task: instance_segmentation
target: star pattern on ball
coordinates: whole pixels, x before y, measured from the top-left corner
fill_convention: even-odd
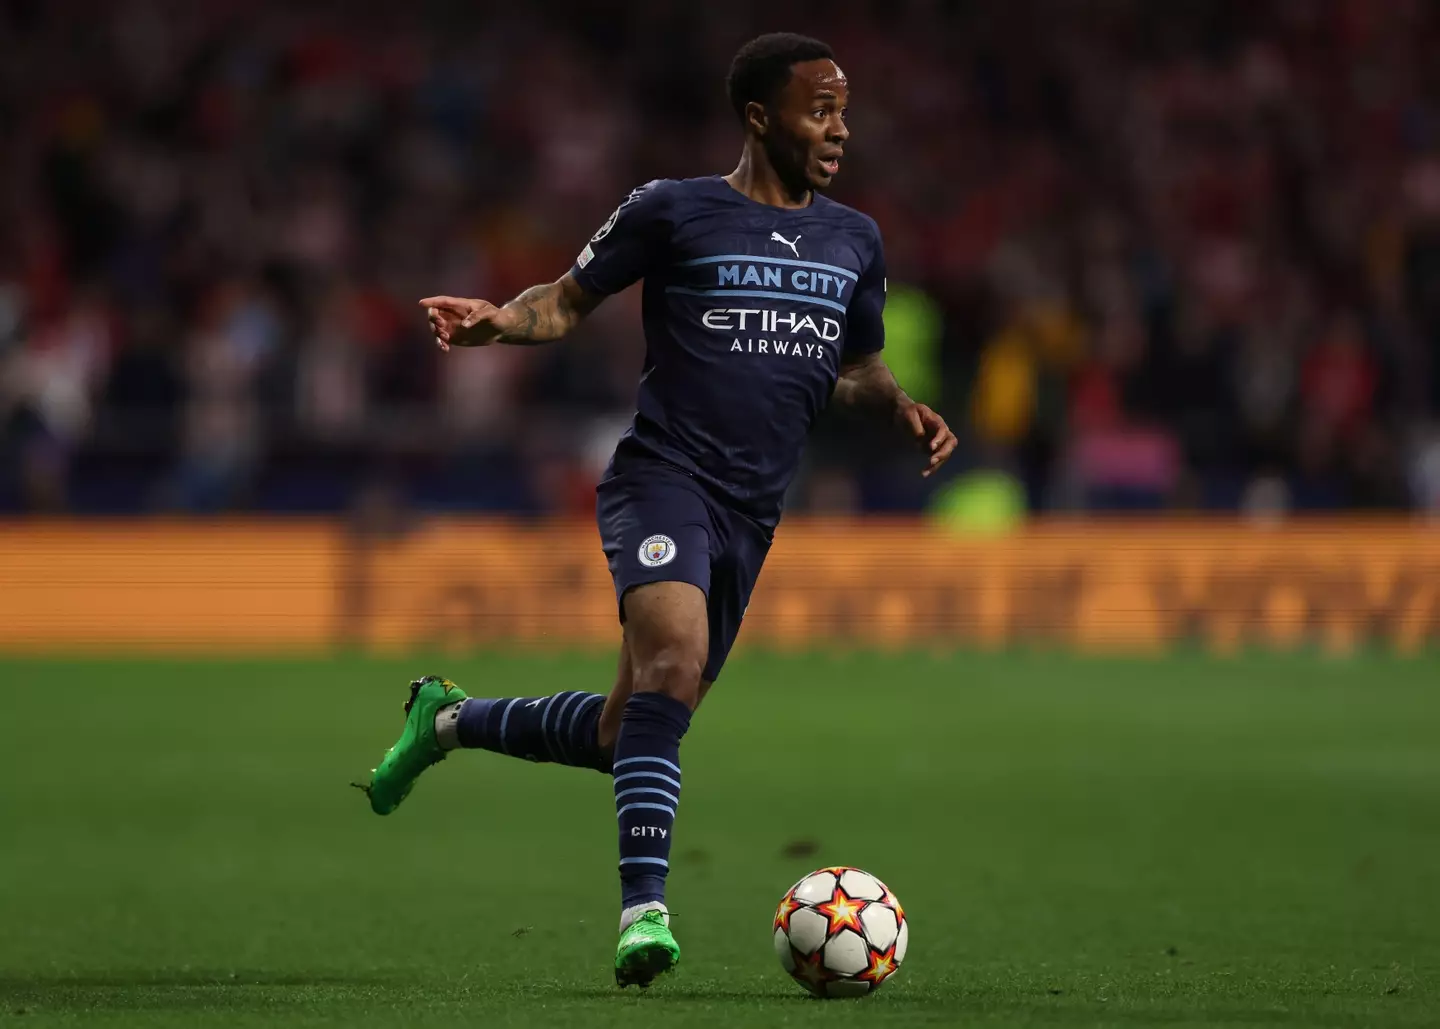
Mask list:
[[[815,907],[816,911],[825,916],[829,921],[827,936],[832,936],[843,928],[849,928],[864,936],[864,932],[860,922],[860,915],[865,902],[851,898],[838,884],[831,899]]]
[[[787,894],[782,900],[777,910],[774,924],[775,928],[782,930],[788,935],[790,930],[790,915],[802,906],[791,894]]]
[[[889,949],[883,952],[871,949],[869,966],[856,975],[857,979],[865,980],[877,986],[896,970],[895,947],[893,944]]]
[[[804,955],[792,946],[792,953],[795,964],[795,968],[792,974],[795,978],[808,984],[812,987],[818,988],[833,976],[824,968],[822,956],[823,948],[819,949],[812,955]]]
[[[898,899],[888,887],[883,887],[884,891],[883,896],[880,902],[892,908],[896,914],[897,926],[903,923],[904,919],[904,911]]]

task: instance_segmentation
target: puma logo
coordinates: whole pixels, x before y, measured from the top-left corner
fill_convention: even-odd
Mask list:
[[[769,240],[779,242],[789,247],[798,259],[798,251],[797,244],[802,237],[798,234],[793,241],[788,240],[777,231],[773,231]]]
[[[542,703],[545,698],[538,698],[533,701],[523,706],[526,708],[533,708],[537,706]]]

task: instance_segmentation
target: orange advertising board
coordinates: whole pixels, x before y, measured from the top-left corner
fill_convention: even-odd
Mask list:
[[[740,642],[781,648],[838,643],[872,646],[1002,646],[1038,641],[1092,650],[1152,650],[1190,639],[1223,650],[1244,646],[1289,647],[1313,643],[1341,650],[1369,640],[1410,652],[1440,640],[1440,531],[1395,523],[1331,523],[1269,531],[1203,524],[1051,524],[999,539],[961,539],[914,522],[793,521],[782,526],[748,611]],[[593,528],[541,529],[525,526],[451,524],[382,547],[371,559],[371,642],[405,646],[419,640],[475,645],[521,640],[545,646],[616,639],[614,596]]]
[[[1222,651],[1251,646],[1284,649],[1308,644],[1339,650],[1370,642],[1408,653],[1440,643],[1440,529],[1399,521],[1301,523],[1267,530],[1213,522],[1041,523],[1015,535],[992,539],[957,538],[912,521],[835,521],[791,519],[782,526],[748,612],[739,643],[785,649],[843,644],[868,647],[997,647],[1035,643],[1105,651],[1147,651],[1191,641]],[[595,529],[589,523],[436,520],[398,537],[358,539],[327,522],[9,524],[0,528],[0,649],[288,650],[321,648],[342,640],[388,651],[518,645],[550,649],[613,645],[618,636],[614,597]]]
[[[121,522],[0,523],[0,651],[74,649],[163,651],[252,650],[278,651],[313,648],[327,642],[334,632],[337,563],[336,531],[326,524],[249,522],[229,523],[161,521]]]

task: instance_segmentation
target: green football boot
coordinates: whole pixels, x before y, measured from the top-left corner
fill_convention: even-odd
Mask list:
[[[453,682],[438,676],[425,676],[410,683],[410,697],[405,704],[406,719],[404,729],[399,739],[384,756],[368,784],[353,783],[368,795],[372,809],[376,814],[387,815],[397,808],[408,795],[421,773],[447,756],[447,752],[438,745],[434,727],[436,712],[440,709],[468,698]]]
[[[620,936],[616,957],[615,968],[616,984],[623,988],[633,984],[646,988],[658,976],[675,968],[680,958],[680,949],[665,921],[665,913],[653,910],[641,914]]]

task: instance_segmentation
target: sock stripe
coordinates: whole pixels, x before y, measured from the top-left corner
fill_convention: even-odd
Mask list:
[[[640,795],[658,795],[674,802],[678,809],[678,798],[672,794],[665,790],[652,788],[631,788],[614,794],[617,801],[629,796]]]
[[[673,817],[676,813],[676,809],[671,806],[651,803],[632,803],[620,808],[617,812],[617,817],[634,810],[656,810],[665,812]]]
[[[604,697],[589,692],[568,690],[541,697],[471,698],[462,704],[456,720],[456,737],[461,747],[479,749],[540,762],[552,762],[610,772],[610,755],[598,746],[598,707]]]
[[[567,728],[567,736],[573,736],[574,729],[576,724],[584,710],[592,706],[597,702],[604,703],[604,698],[598,694],[593,694],[588,698],[580,703],[572,714],[569,725]]]
[[[562,694],[558,693],[551,696],[548,700],[542,713],[541,726],[541,736],[545,743],[548,755],[553,762],[558,758],[547,727],[551,709],[555,702]]]
[[[643,778],[656,780],[664,782],[674,786],[677,790],[681,789],[681,782],[673,778],[658,773],[644,772],[632,772],[621,775],[615,776],[613,780],[615,783],[638,778]]]
[[[640,782],[631,783],[627,789],[637,789],[642,788],[657,789],[669,796],[678,796],[680,792],[680,786],[676,783],[665,784],[665,781],[658,777],[644,776]],[[621,784],[616,783],[615,786],[618,791]],[[617,792],[617,796],[624,795]]]
[[[691,711],[683,702],[662,693],[644,692],[631,694],[625,704],[612,765],[619,842],[622,908],[629,909],[645,903],[663,903],[681,787],[680,742],[689,727]]]
[[[557,749],[564,758],[568,759],[570,749],[566,744],[566,737],[560,734],[559,729],[564,720],[565,712],[575,700],[584,694],[572,691],[564,694],[565,699],[561,704],[557,712],[553,731],[555,737]]]
[[[639,762],[651,762],[660,764],[670,769],[678,774],[682,771],[678,765],[663,758],[646,756],[638,756],[636,757],[631,757],[615,762],[613,767],[617,769],[623,766]]]
[[[604,699],[603,695],[579,693],[580,702],[576,704],[572,712],[563,737],[567,749],[576,743],[575,730],[578,724],[584,724],[588,719],[587,711],[593,712],[597,703],[604,704]],[[561,719],[557,717],[557,731]]]
[[[662,858],[652,857],[625,857],[620,859],[619,865],[648,864],[653,864],[668,868],[668,860]]]
[[[508,743],[506,732],[512,708],[521,698],[516,697],[511,699],[504,709],[502,716],[499,734],[500,745],[507,756],[511,754]]]

